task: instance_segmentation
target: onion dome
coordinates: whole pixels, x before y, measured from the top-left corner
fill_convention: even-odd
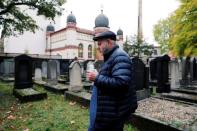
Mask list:
[[[117,35],[123,35],[123,33],[122,29],[119,28],[117,32]]]
[[[109,27],[109,21],[107,16],[103,14],[103,10],[101,10],[101,14],[98,15],[95,20],[95,27]]]
[[[49,32],[54,32],[55,30],[55,28],[51,23],[47,26],[46,31]]]
[[[70,13],[67,17],[67,23],[76,23],[76,18],[72,13],[71,11],[71,15]]]

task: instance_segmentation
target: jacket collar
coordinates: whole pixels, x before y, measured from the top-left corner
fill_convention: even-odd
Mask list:
[[[106,53],[104,55],[104,61],[107,61],[108,59],[114,51],[118,48],[120,47],[117,45],[116,45]]]

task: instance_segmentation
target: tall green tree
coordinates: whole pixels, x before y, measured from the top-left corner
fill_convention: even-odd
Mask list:
[[[26,31],[35,32],[35,30],[39,28],[35,21],[29,14],[24,11],[26,10],[22,10],[21,6],[25,7],[28,10],[32,10],[36,11],[38,16],[42,15],[49,19],[55,20],[54,19],[56,15],[61,15],[62,10],[63,10],[61,6],[65,3],[65,0],[0,0],[0,27],[2,32],[1,33],[1,38],[8,36],[20,34],[23,34],[25,30]]]
[[[175,14],[174,18],[176,19],[176,23],[175,24],[172,28],[173,28],[172,32],[172,36],[170,39],[170,47],[175,56],[197,56],[197,0],[180,0],[181,4],[179,8],[175,11]]]
[[[163,19],[159,21],[155,26],[154,24],[154,28],[153,30],[155,41],[157,41],[161,48],[161,52],[162,54],[170,52],[169,51],[169,40],[172,35],[173,24],[175,23],[175,19],[172,18],[174,18],[172,15],[166,19]]]
[[[140,45],[138,42],[139,42],[137,36],[135,35],[133,36],[132,36],[129,38],[127,37],[125,42],[124,45],[123,49],[130,55],[128,56],[137,56],[139,57],[144,55],[147,56],[151,56],[154,50],[154,46],[149,44],[144,40],[140,41]]]

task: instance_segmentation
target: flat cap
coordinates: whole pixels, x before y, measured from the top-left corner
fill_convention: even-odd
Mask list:
[[[101,39],[109,39],[117,41],[116,40],[116,34],[114,32],[110,31],[107,31],[103,32],[99,34],[94,36],[93,39],[95,41],[97,41]]]

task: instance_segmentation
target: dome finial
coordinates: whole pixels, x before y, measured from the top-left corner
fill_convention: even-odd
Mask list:
[[[103,14],[103,7],[104,9],[103,4],[101,4],[100,8],[101,6],[101,14]]]

